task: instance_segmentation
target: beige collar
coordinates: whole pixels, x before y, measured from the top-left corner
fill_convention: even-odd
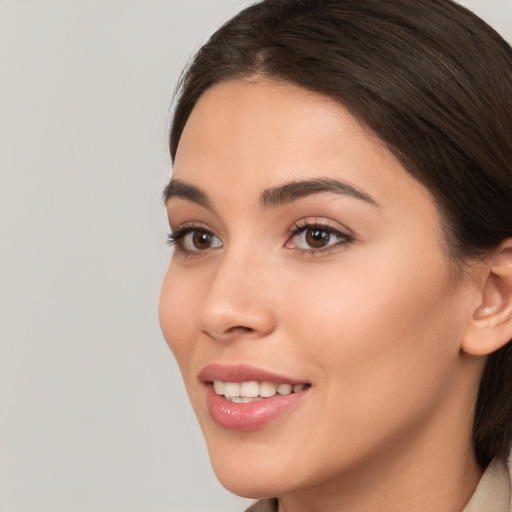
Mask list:
[[[472,497],[462,512],[512,512],[511,493],[511,482],[508,468],[506,463],[498,459],[494,459],[484,473]]]

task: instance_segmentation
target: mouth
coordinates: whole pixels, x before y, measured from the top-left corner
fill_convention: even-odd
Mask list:
[[[216,394],[222,396],[228,401],[236,403],[248,403],[274,397],[275,395],[286,396],[295,393],[299,393],[311,385],[307,384],[275,383],[269,381],[257,382],[259,381],[231,382],[224,382],[216,379],[213,383],[213,387]]]
[[[252,430],[264,427],[269,423],[283,416],[294,408],[307,393],[311,386],[309,382],[303,382],[244,365],[228,366],[215,364],[205,367],[200,374],[200,378],[206,390],[206,402],[209,415],[216,424],[226,429],[233,430]]]

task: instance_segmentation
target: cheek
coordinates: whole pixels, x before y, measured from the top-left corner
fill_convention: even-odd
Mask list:
[[[293,339],[302,340],[301,347],[306,358],[316,362],[321,378],[329,383],[329,400],[345,399],[359,405],[353,414],[367,416],[374,407],[386,407],[391,401],[411,404],[409,398],[428,395],[428,389],[441,389],[442,381],[450,377],[450,367],[456,363],[459,352],[463,318],[458,307],[457,295],[451,284],[444,260],[440,259],[427,265],[408,264],[403,260],[396,271],[383,259],[381,268],[351,265],[341,266],[339,272],[325,276],[319,275],[305,283],[308,293],[295,293],[294,307],[289,307],[288,314],[293,320],[290,324],[294,326]]]
[[[447,389],[453,388],[454,369],[457,364],[463,316],[457,307],[457,293],[451,286],[444,261],[431,262],[430,266],[401,264],[398,272],[383,271],[389,267],[384,259],[380,272],[365,265],[341,265],[336,272],[318,270],[313,277],[295,280],[290,272],[286,295],[289,301],[281,300],[281,317],[288,329],[286,353],[297,355],[297,359],[308,368],[316,385],[315,399],[312,404],[296,422],[295,433],[290,439],[290,452],[294,452],[294,462],[299,467],[309,467],[315,479],[319,480],[355,463],[364,453],[373,454],[423,427],[444,400]],[[294,450],[297,444],[305,447],[298,456]]]
[[[162,332],[167,343],[173,353],[184,376],[187,374],[186,369],[193,356],[195,348],[193,341],[193,324],[195,297],[197,291],[197,287],[190,286],[190,282],[185,282],[174,272],[171,264],[163,283],[160,297],[159,310],[159,319]]]

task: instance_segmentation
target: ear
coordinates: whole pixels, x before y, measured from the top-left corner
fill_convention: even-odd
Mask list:
[[[508,343],[512,338],[512,237],[505,240],[489,258],[488,263],[483,269],[486,274],[483,281],[483,285],[480,291],[478,305],[474,311],[470,322],[471,324],[464,338],[462,345],[463,352],[473,355],[487,355],[497,350]]]

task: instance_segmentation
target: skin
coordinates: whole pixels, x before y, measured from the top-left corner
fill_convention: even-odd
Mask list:
[[[176,156],[173,179],[201,189],[209,203],[188,197],[171,197],[166,204],[172,231],[185,226],[214,233],[211,246],[193,246],[190,234],[177,245],[161,290],[160,317],[163,333],[176,358],[207,443],[214,470],[223,485],[236,494],[255,498],[280,496],[280,511],[367,512],[383,511],[462,511],[482,474],[472,453],[471,430],[474,399],[485,358],[467,354],[461,349],[480,299],[481,272],[475,264],[462,277],[454,277],[443,237],[438,209],[427,189],[406,172],[381,142],[336,102],[293,85],[255,79],[227,81],[208,89],[198,101],[185,127]],[[217,426],[208,415],[204,390],[198,374],[207,364],[248,364],[313,385],[297,406],[263,428],[248,432],[230,431]],[[276,205],[261,205],[264,191],[295,180],[341,179],[372,199],[368,200],[337,192],[311,194]],[[295,225],[318,224],[348,234],[348,238],[331,237],[326,248],[312,249],[301,235],[290,233]]]

